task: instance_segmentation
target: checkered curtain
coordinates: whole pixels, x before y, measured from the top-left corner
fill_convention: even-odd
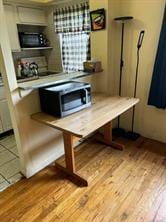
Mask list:
[[[90,58],[90,24],[89,9],[89,5],[86,1],[85,3],[81,3],[76,5],[69,6],[62,8],[57,8],[54,14],[55,31],[60,34],[62,41],[61,40],[62,46],[62,51],[63,67],[65,72],[68,72],[79,71],[83,70],[83,62]]]
[[[89,36],[87,33],[81,32],[78,32],[74,33],[66,33],[62,34],[62,50],[63,66],[64,70],[68,72],[76,71],[80,71],[83,70],[83,62],[87,60],[89,56]]]
[[[84,3],[77,4],[75,5],[67,6],[63,8],[57,8],[54,13],[54,15],[55,29],[56,33],[63,33],[78,32],[82,31],[89,32],[90,30],[90,23],[89,10],[89,6],[88,2],[86,2]]]

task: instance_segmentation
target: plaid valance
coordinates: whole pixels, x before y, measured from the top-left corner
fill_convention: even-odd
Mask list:
[[[57,33],[63,33],[78,32],[82,31],[89,32],[90,30],[90,21],[89,10],[89,6],[88,2],[83,2],[85,3],[75,4],[77,5],[66,6],[63,8],[57,8],[54,13],[54,17],[55,31]]]

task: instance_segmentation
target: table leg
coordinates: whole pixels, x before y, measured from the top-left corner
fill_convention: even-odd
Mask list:
[[[100,140],[99,141],[105,144],[114,148],[114,149],[123,150],[125,146],[116,142],[112,141],[112,122],[110,122],[106,124],[103,126],[103,132],[104,130],[103,135],[103,137],[98,139]]]
[[[78,174],[76,173],[75,164],[75,160],[74,151],[73,142],[75,138],[76,137],[67,132],[63,132],[64,148],[65,153],[65,157],[66,167],[61,166],[60,164],[56,163],[57,168],[58,168],[71,176],[71,181],[73,177],[74,178],[78,181],[82,183],[84,186],[88,186],[88,181]]]
[[[75,171],[75,159],[73,145],[73,136],[71,134],[67,133],[63,133],[64,147],[65,155],[66,167],[69,171],[74,173]]]

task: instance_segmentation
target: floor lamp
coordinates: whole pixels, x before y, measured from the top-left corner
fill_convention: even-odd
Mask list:
[[[120,72],[119,87],[119,96],[121,96],[122,86],[122,79],[123,69],[124,63],[123,56],[124,40],[124,32],[125,22],[132,20],[134,18],[131,16],[125,16],[123,17],[118,17],[114,18],[115,21],[120,22],[121,22],[122,26],[121,33],[121,50],[120,65]],[[114,135],[119,136],[124,136],[125,132],[125,130],[121,128],[120,127],[120,115],[118,118],[118,127],[113,129],[113,131]]]
[[[137,45],[137,63],[136,68],[135,81],[134,94],[134,98],[136,98],[137,94],[137,87],[138,79],[139,63],[139,55],[140,49],[142,45],[143,40],[145,32],[143,29],[141,32],[140,30],[140,33]],[[133,140],[137,140],[140,136],[140,134],[134,132],[135,115],[135,105],[133,108],[132,123],[132,127],[131,131],[126,134],[126,137],[129,139]]]

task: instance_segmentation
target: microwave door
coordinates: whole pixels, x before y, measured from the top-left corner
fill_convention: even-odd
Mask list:
[[[82,89],[80,90],[79,90],[66,94],[62,96],[62,111],[67,111],[72,110],[78,107],[82,107],[80,106],[87,104],[89,99],[88,98],[88,90],[86,89]]]
[[[23,48],[30,47],[28,48],[34,47],[38,47],[40,46],[40,42],[39,35],[37,34],[21,34],[20,39],[21,47]]]
[[[63,113],[64,111],[68,111],[73,109],[82,105],[82,100],[80,95],[80,91],[81,90],[77,91],[63,95],[62,98],[62,109]]]

